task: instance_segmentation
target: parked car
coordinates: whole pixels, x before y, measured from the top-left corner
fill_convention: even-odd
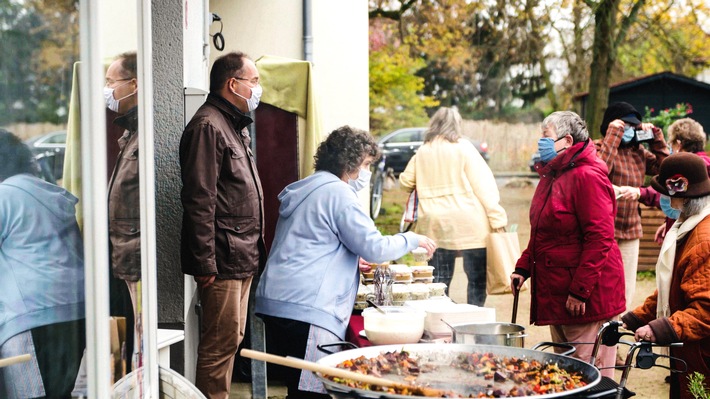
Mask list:
[[[382,137],[378,142],[378,144],[385,158],[385,170],[391,167],[396,174],[403,172],[411,158],[423,143],[427,127],[413,127],[396,130]],[[485,161],[489,161],[488,147],[487,143],[465,137],[472,142]]]
[[[62,178],[67,135],[66,131],[55,131],[43,135],[26,140],[25,143],[30,149],[34,155],[40,167],[43,178],[53,183]]]

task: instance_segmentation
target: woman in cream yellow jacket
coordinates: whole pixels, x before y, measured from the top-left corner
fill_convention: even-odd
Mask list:
[[[467,303],[482,306],[486,301],[486,237],[492,231],[502,231],[507,224],[506,212],[499,203],[500,196],[491,170],[470,141],[461,134],[462,118],[455,108],[442,107],[432,116],[423,144],[412,158],[399,178],[402,187],[410,191],[416,189],[419,201],[417,222],[415,232],[429,237],[437,242],[438,248],[430,262],[434,268],[435,281],[450,285],[454,270],[454,262],[457,255],[463,256],[464,270],[468,278]]]

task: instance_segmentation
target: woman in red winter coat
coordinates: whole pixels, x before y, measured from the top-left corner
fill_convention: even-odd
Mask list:
[[[532,200],[530,212],[531,234],[528,246],[517,263],[515,271],[511,276],[511,285],[519,288],[527,278],[531,278],[531,323],[550,326],[552,341],[573,343],[593,342],[602,324],[615,318],[625,310],[624,275],[621,256],[614,237],[614,218],[616,206],[613,188],[607,176],[607,167],[598,157],[583,120],[574,112],[562,111],[553,113],[542,122],[542,137],[538,143],[542,162],[535,166],[541,178]],[[601,346],[596,366],[602,368],[602,375],[612,377],[616,348]],[[592,345],[577,345],[574,356],[584,361],[590,361]]]
[[[675,342],[683,342],[683,347],[670,347],[670,353],[673,358],[670,365],[673,369],[684,370],[685,366],[677,359],[682,360],[687,366],[687,372],[671,374],[670,398],[692,399],[693,395],[688,391],[688,379],[695,371],[705,376],[710,374],[710,183],[705,162],[693,153],[681,152],[670,156],[662,162],[659,175],[653,178],[651,184],[658,192],[671,198],[671,206],[680,211],[680,216],[666,235],[656,266],[657,290],[640,306],[621,317],[626,327],[635,332],[636,339],[648,341],[663,345]]]

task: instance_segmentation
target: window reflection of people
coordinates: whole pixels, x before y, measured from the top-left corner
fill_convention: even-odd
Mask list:
[[[182,271],[195,279],[202,308],[201,330],[196,373],[196,386],[209,398],[228,398],[230,390],[235,354],[244,336],[251,282],[260,265],[264,264],[266,252],[263,237],[263,194],[247,128],[253,121],[247,114],[257,108],[262,92],[259,73],[253,61],[244,54],[233,52],[216,59],[210,72],[210,93],[184,130],[180,144],[180,162],[183,187],[181,194],[183,213],[181,244]]]
[[[710,374],[710,278],[710,182],[705,161],[693,153],[681,152],[670,156],[662,162],[659,175],[652,179],[652,187],[662,194],[671,197],[671,207],[680,211],[680,217],[666,234],[656,266],[657,290],[640,306],[622,317],[626,327],[635,332],[636,339],[662,344],[682,342],[682,347],[670,347],[670,355],[687,363],[687,373],[671,373],[670,398],[693,399],[688,389],[688,377],[697,372],[706,376]],[[683,366],[676,360],[671,360],[671,368],[683,370]]]
[[[0,129],[0,233],[0,316],[0,359],[30,353],[31,361],[0,368],[0,397],[7,399],[37,397],[70,398],[85,345],[84,314],[84,268],[82,239],[75,215],[77,198],[62,188],[39,179],[36,175],[38,171],[29,148],[10,132]]]
[[[598,158],[584,122],[577,114],[567,111],[553,112],[542,123],[542,137],[538,143],[541,162],[535,166],[541,178],[532,200],[530,212],[531,234],[528,246],[517,263],[515,271],[511,276],[511,289],[517,280],[519,288],[525,279],[531,278],[532,291],[530,318],[532,324],[549,325],[553,342],[583,343],[594,342],[598,331],[602,324],[617,317],[625,309],[624,278],[621,255],[614,237],[614,218],[616,203],[613,188],[607,177],[607,166]],[[612,368],[601,369],[601,374],[612,378],[616,348],[601,346],[596,366]],[[586,363],[591,358],[592,345],[578,344],[573,355]]]
[[[370,184],[370,165],[379,155],[377,144],[367,132],[345,126],[335,130],[319,145],[315,157],[315,173],[286,187],[279,195],[280,205],[275,237],[268,261],[257,288],[255,312],[265,320],[268,352],[314,361],[326,355],[315,346],[344,340],[354,303],[359,280],[358,257],[379,263],[396,259],[418,247],[426,248],[430,257],[436,246],[431,239],[411,232],[389,236],[380,234],[369,215],[362,208],[356,192]],[[284,374],[289,398],[329,398],[322,384],[312,373],[289,368]]]
[[[486,241],[490,231],[503,231],[507,223],[507,214],[500,204],[499,192],[492,172],[471,142],[462,136],[462,118],[455,108],[442,107],[432,116],[423,144],[412,158],[399,178],[402,186],[409,191],[416,189],[419,201],[418,218],[414,231],[435,239],[439,248],[429,262],[434,268],[435,281],[445,283],[449,288],[454,274],[454,262],[458,252],[463,258],[463,268],[468,280],[467,289],[467,303],[483,307],[486,299]]]
[[[132,364],[134,368],[140,366],[141,339],[140,315],[138,313],[140,297],[139,286],[141,275],[140,235],[140,209],[138,157],[137,59],[135,51],[118,55],[107,70],[104,94],[107,108],[119,114],[113,123],[125,129],[123,135],[118,141],[120,150],[108,186],[108,200],[109,234],[112,272],[114,277],[124,281],[127,285],[133,309],[134,325],[126,328],[133,327],[134,335]]]

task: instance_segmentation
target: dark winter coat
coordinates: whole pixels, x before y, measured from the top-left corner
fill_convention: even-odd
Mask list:
[[[540,175],[540,181],[532,200],[530,212],[531,232],[529,243],[516,265],[516,272],[531,279],[531,322],[540,325],[558,325],[581,324],[612,318],[625,310],[624,275],[621,256],[614,237],[614,217],[616,210],[614,191],[608,178],[606,165],[598,158],[591,140],[573,145],[546,164],[542,163],[535,165]],[[569,295],[585,302],[586,313],[579,317],[572,317],[566,309],[565,304]]]
[[[125,113],[113,122],[125,129],[123,136],[118,141],[120,150],[108,187],[108,206],[110,247],[112,271],[115,277],[129,281],[138,281],[141,277],[140,230],[140,209],[138,144],[138,119],[137,106]]]

